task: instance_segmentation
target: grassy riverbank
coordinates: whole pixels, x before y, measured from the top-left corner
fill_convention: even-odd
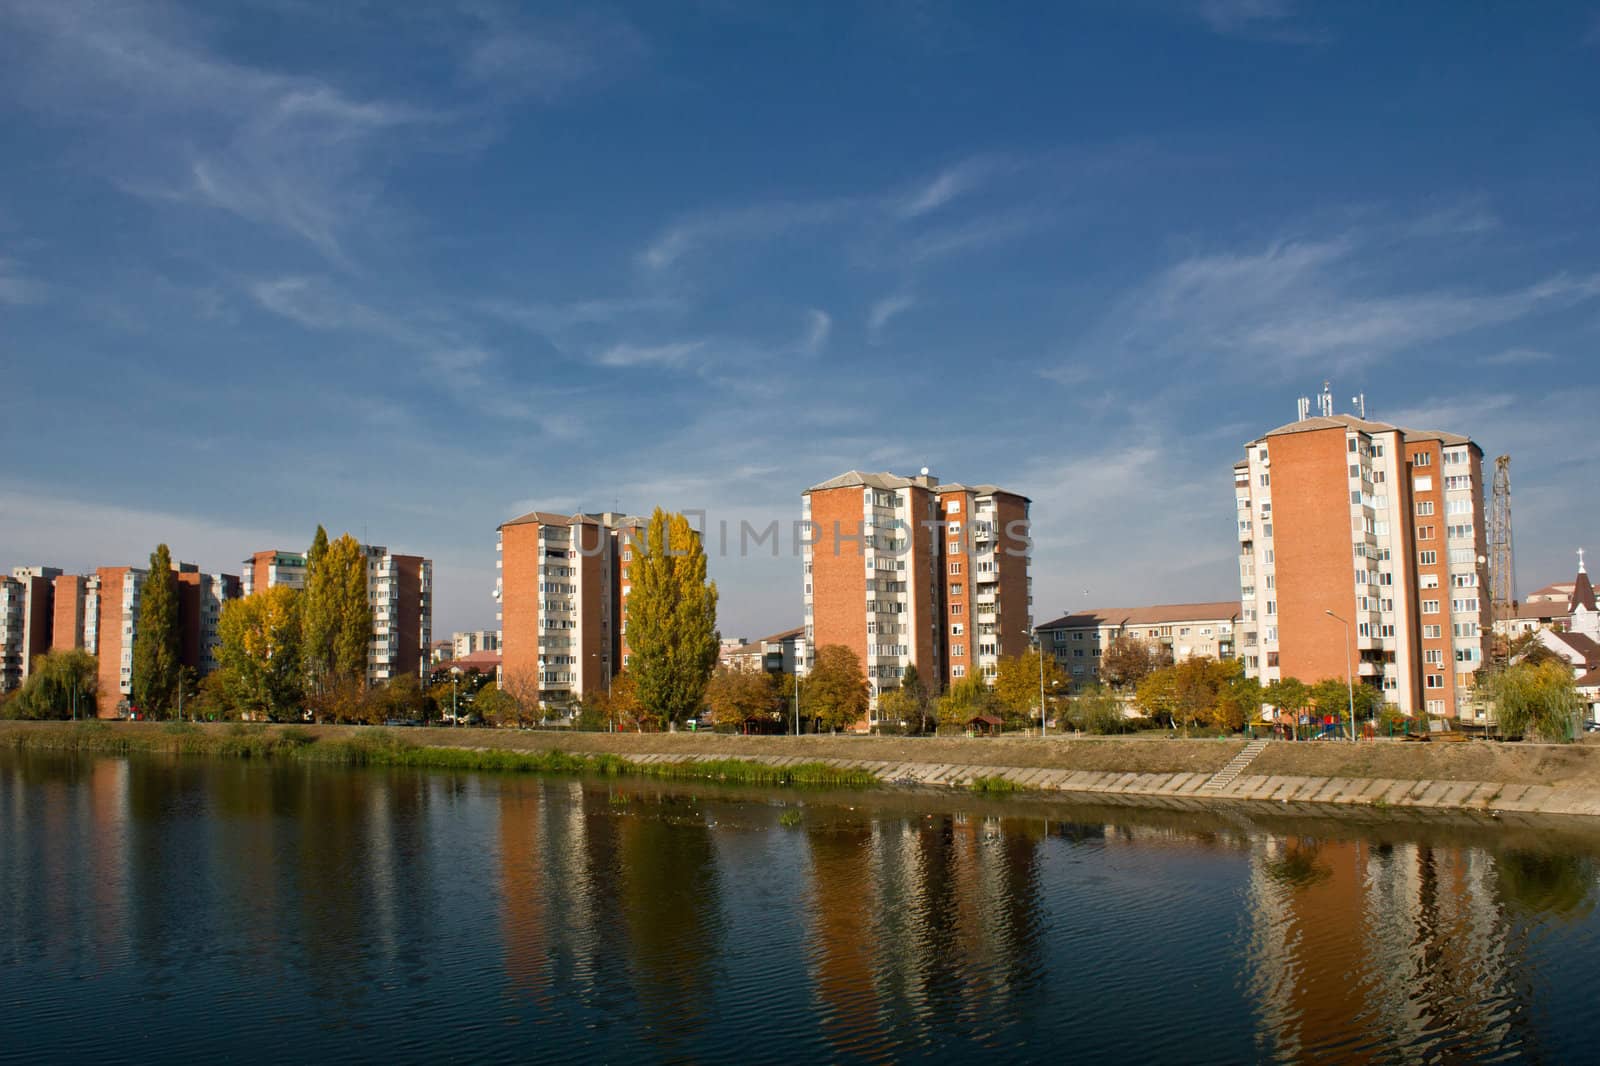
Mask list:
[[[779,767],[735,758],[710,758],[668,763],[641,762],[614,753],[569,751],[553,748],[442,745],[416,741],[395,731],[373,728],[274,726],[247,724],[218,725],[88,722],[72,723],[5,723],[0,726],[0,746],[17,750],[43,750],[122,755],[145,754],[292,761],[356,767],[403,767],[478,771],[624,775],[770,786],[813,785],[864,787],[879,783],[871,773],[808,762]]]
[[[1212,774],[1224,766],[1245,744],[1241,738],[1178,739],[1158,734],[1128,737],[1004,737],[991,739],[848,736],[742,736],[704,733],[618,734],[438,728],[389,730],[346,726],[183,725],[111,722],[0,722],[0,746],[119,753],[143,752],[334,763],[344,765],[432,767],[464,770],[620,774],[764,784],[874,785],[879,779],[868,769],[825,764],[843,760],[982,768],[983,787],[1000,790],[992,769],[1036,769],[1128,774]],[[1382,741],[1355,744],[1327,742],[1273,743],[1249,769],[1254,774],[1323,778],[1493,782],[1508,785],[1600,788],[1600,743],[1561,745],[1486,742],[1414,744]],[[780,768],[765,761],[776,757],[802,760]]]

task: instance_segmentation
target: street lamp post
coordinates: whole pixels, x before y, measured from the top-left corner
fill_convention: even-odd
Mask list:
[[[459,668],[452,668],[452,728],[459,727],[459,716],[457,694],[457,688],[459,676]]]
[[[1043,637],[1035,627],[1033,631],[1034,641],[1036,645],[1039,665],[1039,684],[1041,727],[1041,738],[1045,737],[1047,728],[1045,687],[1044,680],[1044,648]]]
[[[1330,610],[1325,609],[1324,613],[1338,621],[1345,627],[1345,647],[1347,663],[1347,686],[1349,702],[1350,730],[1350,738],[1355,742],[1356,736],[1356,730],[1353,701],[1353,681],[1352,660],[1350,648],[1350,634],[1348,622]]]

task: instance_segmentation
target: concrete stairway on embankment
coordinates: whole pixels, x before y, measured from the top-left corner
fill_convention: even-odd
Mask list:
[[[1252,740],[1223,767],[1202,785],[1199,791],[1203,793],[1211,793],[1220,791],[1232,783],[1266,748],[1269,742],[1268,738],[1258,738]]]

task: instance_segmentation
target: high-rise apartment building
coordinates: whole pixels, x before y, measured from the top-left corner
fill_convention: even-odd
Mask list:
[[[0,692],[13,690],[21,685],[29,675],[34,658],[49,651],[53,644],[55,580],[62,574],[60,569],[35,566],[18,566],[9,577],[0,576]]]
[[[118,716],[131,696],[134,645],[138,629],[142,588],[149,570],[132,567],[101,567],[82,582],[83,646],[97,654],[99,671],[97,701],[100,717]],[[193,563],[175,563],[171,573],[177,604],[180,662],[201,678],[218,667],[216,653],[220,640],[218,628],[222,604],[242,594],[241,579],[234,575],[201,573]]]
[[[243,592],[247,597],[257,591],[282,586],[303,590],[305,586],[307,555],[303,552],[269,549],[253,553],[251,557],[245,560],[242,574]]]
[[[381,546],[363,544],[359,547],[367,568],[367,595],[373,615],[373,636],[369,646],[367,676],[368,684],[379,684],[404,674],[421,677],[426,668],[432,636],[432,561],[421,556],[396,554]],[[280,586],[304,590],[306,585],[307,553],[270,549],[254,553],[244,561],[244,595]]]
[[[610,512],[565,515],[535,510],[498,526],[496,598],[499,604],[502,685],[509,690],[536,692],[541,702],[566,703],[608,689],[611,678],[626,664],[626,621],[627,569],[643,520]]]
[[[1019,654],[1030,645],[1031,595],[1028,498],[991,485],[942,484],[925,471],[914,476],[849,471],[803,492],[805,643],[801,670],[808,670],[819,646],[846,645],[861,657],[874,702],[866,726],[876,723],[876,697],[882,690],[898,687],[908,665],[937,685],[971,676],[993,679],[1001,657]]]
[[[1250,442],[1235,474],[1242,607],[1240,652],[1247,674],[1267,682],[1287,676],[1310,682],[1346,676],[1346,650],[1358,681],[1378,689],[1404,712],[1455,716],[1477,714],[1471,696],[1474,672],[1483,664],[1489,633],[1489,600],[1485,590],[1486,543],[1481,449],[1467,437],[1447,432],[1413,430],[1333,412],[1331,398],[1324,392],[1317,417],[1309,415],[1309,400],[1301,402],[1301,418]]]

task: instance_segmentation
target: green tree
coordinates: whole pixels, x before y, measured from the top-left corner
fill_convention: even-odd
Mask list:
[[[330,674],[341,681],[364,686],[366,681],[369,649],[374,631],[373,613],[368,597],[367,561],[359,543],[347,533],[330,544],[323,564],[334,605],[334,618],[330,662]]]
[[[1243,676],[1242,669],[1225,681],[1218,693],[1209,723],[1226,731],[1238,731],[1246,725],[1260,722],[1264,693],[1263,687],[1257,679]]]
[[[335,593],[336,582],[331,581],[325,564],[330,544],[324,526],[319,524],[307,554],[305,589],[301,608],[302,622],[302,655],[311,691],[319,695],[325,691],[332,668],[332,653],[334,634],[337,629],[337,597]]]
[[[993,690],[1008,726],[1022,726],[1039,717],[1041,688],[1040,655],[1038,649],[1030,649],[1019,655],[1000,659]],[[1065,694],[1071,680],[1052,656],[1044,656],[1043,689],[1047,702],[1057,694]]]
[[[643,543],[635,544],[629,570],[631,588],[627,604],[630,665],[640,702],[662,725],[680,723],[699,710],[717,655],[719,638],[716,628],[717,586],[707,580],[707,562],[701,539],[684,516],[657,508],[653,511]]]
[[[745,723],[755,721],[771,722],[777,719],[779,712],[778,691],[772,677],[764,671],[742,670],[719,666],[711,677],[706,687],[705,702],[715,725],[724,728],[742,728]]]
[[[975,718],[981,715],[992,715],[996,710],[994,694],[980,677],[969,676],[955,681],[938,701],[938,715],[941,727],[963,729]]]
[[[908,731],[927,734],[937,723],[934,692],[929,682],[922,678],[915,663],[909,663],[906,668],[898,690],[910,703],[904,716]]]
[[[83,649],[57,649],[34,658],[27,680],[21,689],[6,703],[0,717],[27,719],[66,719],[72,717],[75,709],[78,717],[94,717],[96,713],[94,699],[97,683],[97,658]]]
[[[1561,742],[1573,739],[1583,704],[1570,669],[1565,663],[1548,661],[1540,663],[1520,662],[1480,676],[1478,687],[1494,708],[1495,718],[1503,734]]]
[[[276,586],[224,604],[218,626],[220,642],[217,653],[223,685],[233,705],[245,713],[277,719],[298,719],[305,699],[305,672],[302,655],[302,593],[286,586]]]
[[[1292,677],[1285,677],[1268,683],[1263,692],[1264,700],[1282,713],[1279,722],[1283,721],[1285,716],[1290,727],[1292,736],[1298,738],[1299,715],[1311,705],[1310,689],[1304,682]]]
[[[919,730],[919,722],[916,696],[903,685],[898,687],[881,691],[878,698],[878,718],[880,731],[898,731],[902,728],[908,732],[915,732]]]
[[[1127,634],[1119,634],[1107,645],[1101,656],[1098,671],[1100,681],[1119,689],[1135,687],[1154,671],[1173,664],[1172,652],[1166,646]]]
[[[1147,674],[1138,682],[1135,693],[1135,704],[1152,720],[1163,725],[1175,724],[1180,713],[1182,697],[1176,672],[1170,669],[1162,669]]]
[[[870,691],[860,659],[853,650],[844,645],[830,644],[817,648],[811,670],[802,684],[802,712],[815,720],[820,728],[835,731],[852,726],[867,715],[870,703]]]
[[[1085,733],[1098,734],[1123,733],[1128,727],[1122,704],[1112,689],[1102,685],[1096,685],[1085,689],[1071,699],[1068,705],[1067,716],[1075,728]]]
[[[181,665],[177,583],[173,576],[170,549],[163,542],[152,554],[149,561],[149,571],[141,584],[139,608],[132,656],[131,703],[145,714],[155,716],[169,713],[175,702]]]
[[[520,725],[517,701],[501,689],[497,683],[491,680],[476,692],[473,699],[473,710],[488,724],[506,727]]]

